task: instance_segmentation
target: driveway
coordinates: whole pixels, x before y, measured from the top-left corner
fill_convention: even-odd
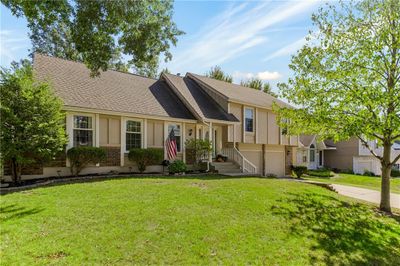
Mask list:
[[[339,194],[362,200],[378,204],[380,203],[380,191],[373,190],[362,188],[350,186],[335,184],[331,184],[330,186]],[[390,198],[391,202],[391,206],[400,209],[400,194],[392,193],[391,192]]]

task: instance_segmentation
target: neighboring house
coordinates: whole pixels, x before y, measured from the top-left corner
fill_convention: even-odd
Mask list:
[[[316,135],[299,135],[299,146],[297,150],[297,154],[296,165],[300,165],[307,166],[308,169],[315,169],[324,167],[325,163],[324,161],[325,157],[325,152],[329,150],[335,150],[336,148],[335,144],[330,140],[319,141]]]
[[[372,155],[368,149],[363,145],[359,139],[355,137],[351,138],[347,141],[342,141],[334,143],[332,140],[317,141],[315,135],[300,135],[299,140],[300,146],[297,153],[297,164],[301,165],[305,165],[310,169],[314,169],[323,167],[327,167],[344,171],[352,171],[358,174],[362,174],[366,171],[370,171],[377,175],[381,175],[381,168],[380,161]],[[369,141],[368,145],[373,148],[375,153],[382,155],[383,151],[382,147],[377,145],[377,141]],[[392,146],[391,158],[394,159],[400,152],[400,145],[398,141]],[[395,168],[399,168],[400,161],[393,167]]]
[[[34,54],[34,75],[39,80],[51,82],[56,94],[63,101],[66,114],[66,131],[69,138],[67,149],[76,146],[93,146],[105,148],[107,155],[107,160],[99,165],[86,168],[81,174],[136,171],[136,167],[127,157],[129,149],[150,147],[163,148],[169,132],[173,129],[177,138],[178,158],[190,164],[186,155],[185,140],[192,138],[206,138],[212,140],[213,152],[209,159],[210,163],[214,164],[212,157],[219,153],[227,155],[229,160],[234,162],[237,168],[231,170],[247,173],[264,175],[269,173],[282,176],[289,172],[289,167],[292,163],[298,143],[298,137],[284,135],[276,122],[277,116],[272,110],[273,101],[282,106],[286,104],[270,95],[260,91],[190,73],[183,77],[163,73],[158,80],[112,70],[101,73],[100,77],[90,78],[90,72],[84,64],[38,54]],[[23,169],[23,178],[31,178],[70,175],[69,165],[64,152],[53,161],[45,165],[28,166]],[[147,171],[160,171],[162,166],[151,166]]]

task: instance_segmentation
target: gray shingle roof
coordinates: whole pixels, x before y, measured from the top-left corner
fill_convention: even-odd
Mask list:
[[[312,143],[314,140],[316,136],[317,135],[305,135],[303,134],[299,136],[299,140],[305,147],[309,147]]]
[[[90,72],[84,64],[44,55],[36,53],[34,56],[34,74],[37,79],[49,81],[53,86],[56,95],[63,101],[65,106],[79,107],[137,114],[151,115],[187,119],[195,119],[193,115],[185,106],[164,81],[144,77],[132,74],[109,70],[101,73],[100,77],[90,78]]]
[[[187,102],[201,119],[211,119],[235,122],[240,121],[233,115],[228,113],[215,101],[194,81],[187,77],[180,77],[175,75],[169,74],[162,74],[171,84],[177,91]]]
[[[274,101],[277,105],[283,107],[291,107],[290,105],[268,94],[261,91],[246,87],[235,84],[222,81],[199,75],[191,73],[186,74],[198,81],[202,82],[226,97],[231,101],[236,101],[253,105],[260,106],[264,108],[271,109]]]

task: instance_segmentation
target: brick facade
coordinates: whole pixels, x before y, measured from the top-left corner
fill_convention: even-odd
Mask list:
[[[43,173],[43,164],[39,163],[33,163],[31,164],[22,166],[21,173],[23,175],[42,175]],[[12,163],[8,162],[4,164],[3,172],[5,176],[11,175],[11,164]]]
[[[120,166],[120,161],[121,163],[120,156],[120,147],[100,147],[103,148],[106,152],[106,161],[101,163],[100,162],[100,166]]]

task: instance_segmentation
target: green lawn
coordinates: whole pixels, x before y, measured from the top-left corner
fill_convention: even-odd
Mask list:
[[[365,176],[350,174],[340,174],[336,176],[328,178],[324,177],[319,178],[310,176],[305,178],[307,179],[328,183],[337,184],[349,185],[354,186],[371,189],[380,191],[381,183],[381,177],[375,177]],[[400,178],[391,178],[391,192],[396,193],[400,193]]]
[[[346,265],[400,265],[400,217],[387,217],[375,213],[372,206],[359,203],[320,187],[291,181],[255,178],[231,178],[210,177],[206,179],[196,178],[134,178],[65,185],[43,188],[1,196],[1,242],[0,257],[2,265],[32,265],[55,264],[67,265],[98,264],[116,265],[137,264],[236,264],[299,265],[315,264]]]

